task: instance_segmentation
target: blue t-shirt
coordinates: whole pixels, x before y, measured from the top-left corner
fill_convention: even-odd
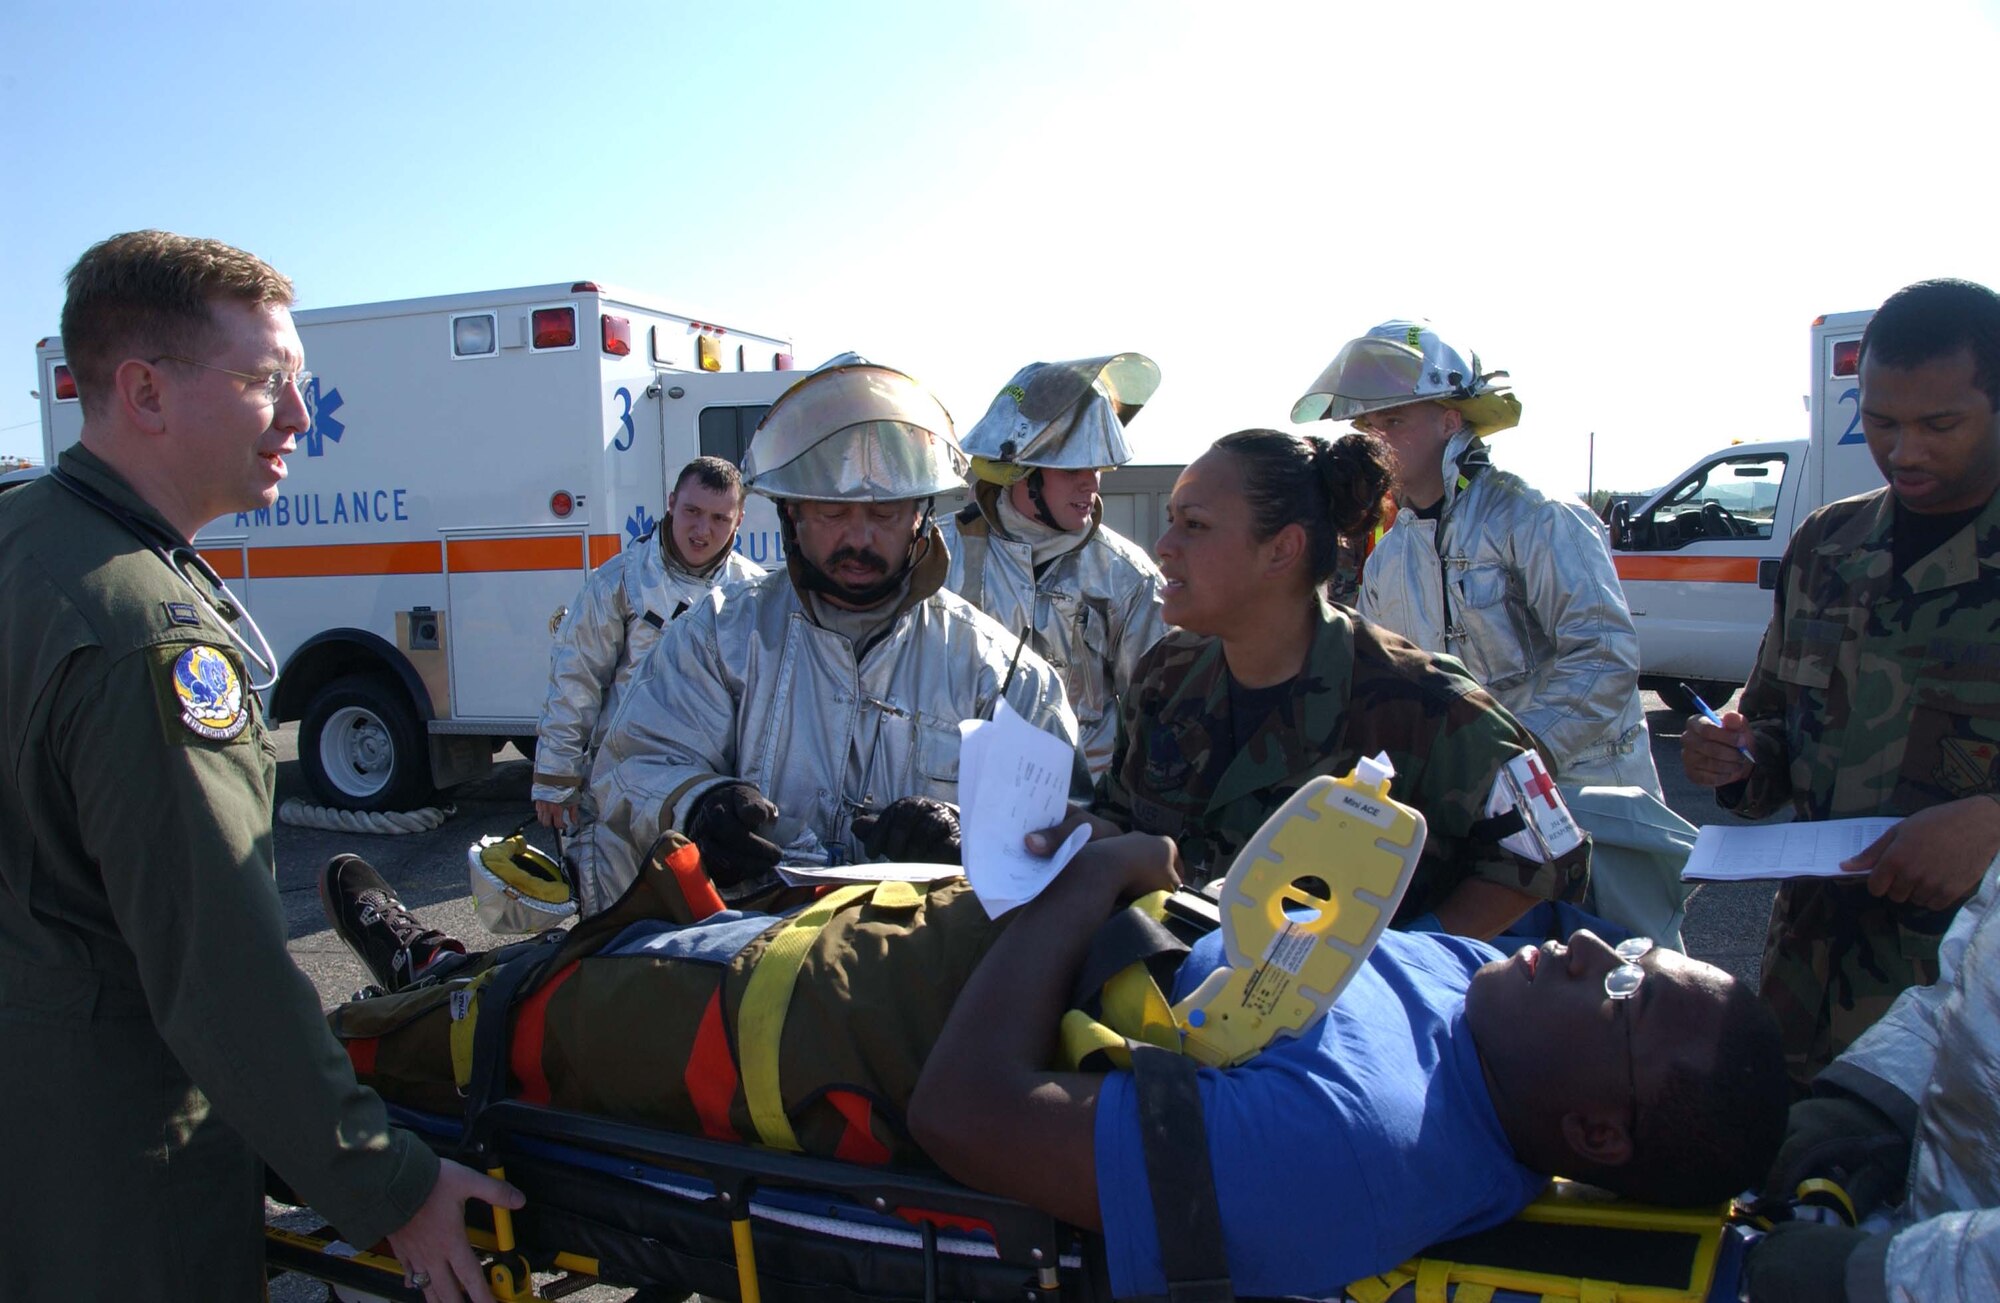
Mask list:
[[[1206,1128],[1231,1276],[1238,1295],[1323,1295],[1399,1264],[1434,1243],[1505,1222],[1540,1193],[1547,1181],[1517,1162],[1498,1122],[1465,1019],[1465,993],[1473,972],[1500,952],[1457,936],[1386,934],[1325,1019],[1303,1037],[1281,1039],[1242,1067],[1199,1072]],[[1096,1111],[1094,1149],[1111,1284],[1118,1296],[1165,1293],[1131,1075],[1108,1074]],[[1199,941],[1177,975],[1173,999],[1180,999],[1223,962],[1221,934]]]

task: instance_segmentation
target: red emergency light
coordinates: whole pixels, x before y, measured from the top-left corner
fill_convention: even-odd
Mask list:
[[[575,505],[574,497],[569,491],[559,490],[552,494],[549,505],[552,514],[560,519],[568,518],[573,512]]]
[[[1858,360],[1860,352],[1860,341],[1856,340],[1835,342],[1833,349],[1832,375],[1836,377],[1855,376],[1858,372]]]
[[[531,315],[532,346],[536,349],[566,348],[575,346],[577,339],[575,308],[568,306],[537,309]]]
[[[791,371],[794,367],[794,356],[788,352],[779,352],[774,354],[773,369],[779,371]]]
[[[65,364],[53,367],[53,380],[54,396],[57,401],[76,400],[78,396],[78,390],[71,370]]]
[[[620,356],[627,356],[631,350],[631,327],[628,319],[604,313],[601,319],[602,348],[605,353]]]

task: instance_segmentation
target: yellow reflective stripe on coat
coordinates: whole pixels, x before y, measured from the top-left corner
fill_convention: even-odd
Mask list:
[[[763,1144],[801,1151],[784,1107],[780,1078],[781,1039],[790,999],[804,961],[821,929],[844,907],[874,892],[877,884],[863,883],[836,889],[785,923],[769,940],[752,973],[743,996],[737,1020],[742,1085],[753,1125]]]

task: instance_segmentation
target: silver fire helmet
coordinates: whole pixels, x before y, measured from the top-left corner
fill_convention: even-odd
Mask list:
[[[1133,455],[1123,429],[1159,386],[1159,366],[1143,354],[1129,352],[1080,360],[1031,364],[1015,374],[964,439],[964,449],[979,462],[1057,469],[1105,468],[1125,464]]]
[[[1426,321],[1393,320],[1377,326],[1358,339],[1350,340],[1292,408],[1291,421],[1301,424],[1319,419],[1351,421],[1368,414],[1428,400],[1460,411],[1473,433],[1484,436],[1518,425],[1521,408],[1504,371],[1481,372],[1478,354],[1449,346]]]
[[[965,456],[957,442],[949,414],[931,391],[900,371],[867,362],[847,363],[845,355],[794,384],[771,406],[752,437],[741,467],[747,488],[772,498],[827,501],[897,501],[925,498],[964,487]]]

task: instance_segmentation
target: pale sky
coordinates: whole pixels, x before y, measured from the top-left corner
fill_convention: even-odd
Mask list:
[[[1131,430],[1143,461],[1184,461],[1230,429],[1287,424],[1290,405],[1345,340],[1386,317],[1421,315],[1513,377],[1526,418],[1495,441],[1495,458],[1557,488],[1585,488],[1587,434],[1597,432],[1597,486],[1641,489],[1727,441],[1804,435],[1808,329],[1816,314],[1870,307],[1909,280],[1953,274],[2000,286],[1992,79],[2000,61],[2000,5],[1963,2],[1672,4],[1395,4],[831,3],[122,5],[12,3],[0,17],[0,452],[40,456],[32,344],[57,328],[64,270],[95,239],[146,225],[217,237],[258,253],[295,279],[302,308],[591,278],[647,292],[689,311],[794,339],[802,366],[851,348],[931,383],[965,430],[1012,372],[1028,362],[1136,349],[1162,365],[1162,388]]]

